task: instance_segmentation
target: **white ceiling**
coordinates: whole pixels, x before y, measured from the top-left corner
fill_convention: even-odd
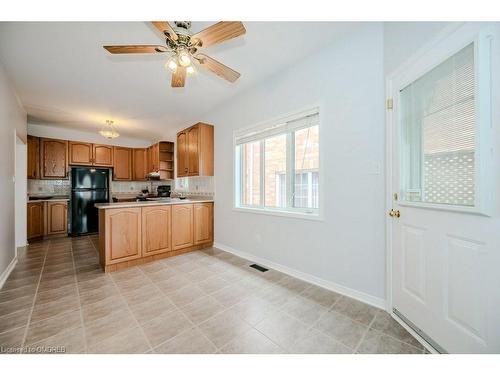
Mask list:
[[[172,134],[176,130],[197,121],[203,121],[203,115],[215,106],[271,75],[280,71],[302,58],[350,32],[360,24],[355,23],[321,22],[244,22],[247,32],[244,36],[206,49],[207,54],[240,72],[242,76],[234,85],[199,68],[196,75],[187,78],[186,88],[173,90],[170,86],[170,73],[165,70],[166,55],[110,55],[101,46],[107,44],[163,44],[163,40],[151,25],[145,22],[27,23],[11,23],[0,23],[0,58],[6,69],[29,116],[29,122],[55,125],[93,131],[100,129],[106,118],[114,119],[120,132],[124,135],[150,139],[161,138]],[[214,22],[193,22],[192,31],[197,32]]]

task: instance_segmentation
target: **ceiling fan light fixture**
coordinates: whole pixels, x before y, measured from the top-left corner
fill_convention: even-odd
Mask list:
[[[191,65],[191,60],[190,55],[188,51],[184,49],[182,49],[177,52],[177,58],[179,65],[184,66],[182,67],[187,67]]]
[[[114,121],[110,120],[106,120],[106,124],[99,132],[100,135],[108,139],[113,139],[119,137],[119,133],[116,130],[114,126]]]
[[[174,57],[170,58],[165,65],[166,68],[172,72],[175,72],[177,68],[177,64]]]
[[[204,54],[198,54],[198,50],[227,41],[245,34],[246,30],[242,22],[238,21],[224,21],[218,22],[194,34],[190,31],[191,21],[175,21],[175,28],[167,21],[153,21],[152,24],[156,30],[160,32],[165,45],[125,45],[103,46],[110,54],[165,54],[170,56],[169,60],[165,64],[165,69],[171,72],[171,88],[185,87],[186,76],[198,73],[193,66],[193,59],[203,68],[230,82],[234,82],[240,77],[239,73],[218,61]]]

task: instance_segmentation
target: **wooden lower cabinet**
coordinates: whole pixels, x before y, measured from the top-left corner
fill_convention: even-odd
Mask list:
[[[27,205],[27,240],[44,237],[44,202],[29,202]]]
[[[42,201],[38,202],[28,202],[27,207],[27,240],[41,238],[45,236],[66,235],[68,226],[67,217],[68,205],[67,201]]]
[[[99,210],[99,249],[101,266],[107,272],[121,269],[211,246],[213,239],[213,203],[187,203],[180,204],[125,208],[108,208]]]
[[[194,212],[193,216],[194,220],[194,244],[198,244],[209,243],[213,242],[213,203],[195,203],[194,206]]]
[[[156,206],[152,207],[142,207],[142,252],[143,256],[152,255],[167,252],[172,250],[171,241],[171,206]]]
[[[120,209],[106,210],[104,220],[106,235],[105,243],[106,253],[106,264],[113,264],[142,257],[141,250],[141,208],[122,208]]]
[[[64,234],[67,233],[67,202],[63,201],[51,202],[47,202],[46,231],[46,235]]]
[[[172,245],[174,250],[180,249],[192,246],[194,244],[193,227],[193,204],[184,204],[180,205],[172,205]]]

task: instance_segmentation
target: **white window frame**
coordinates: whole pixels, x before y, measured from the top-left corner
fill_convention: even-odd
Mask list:
[[[323,195],[325,188],[323,173],[323,157],[322,122],[321,109],[319,105],[315,105],[301,111],[281,116],[271,120],[236,130],[233,134],[233,150],[234,154],[233,161],[234,165],[233,186],[233,210],[243,212],[305,219],[323,221],[323,210],[324,202]],[[288,199],[286,208],[265,207],[264,183],[265,165],[265,139],[260,139],[261,154],[260,161],[261,176],[260,181],[261,205],[243,205],[242,173],[242,152],[237,143],[237,135],[247,132],[250,133],[276,125],[299,119],[317,112],[319,118],[318,123],[319,140],[318,199],[318,209],[292,207],[293,203],[293,195],[288,192],[293,191],[295,179],[294,172],[294,140],[291,132],[279,134],[287,134],[287,148],[286,153],[287,157],[286,168],[286,194]]]
[[[465,206],[437,203],[415,202],[399,199],[398,204],[402,206],[415,207],[484,215],[490,217],[492,206],[492,181],[489,173],[492,163],[492,150],[491,91],[491,47],[493,31],[489,26],[477,32],[465,33],[459,33],[449,36],[446,40],[446,45],[439,49],[433,49],[433,53],[425,54],[412,63],[412,69],[408,69],[408,74],[397,88],[390,83],[387,88],[389,92],[393,90],[398,93],[394,98],[394,106],[399,106],[399,96],[400,90],[407,86],[449,58],[468,45],[474,43],[475,94],[475,189],[474,206]],[[404,178],[403,170],[400,170],[400,189]],[[401,122],[399,118],[395,121],[394,126],[398,126]],[[398,111],[398,116],[401,116],[401,111]],[[399,192],[400,196],[404,196],[400,190]]]

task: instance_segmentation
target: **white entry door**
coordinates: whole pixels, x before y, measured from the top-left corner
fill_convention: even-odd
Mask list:
[[[393,76],[388,83],[393,102],[393,109],[389,111],[390,182],[391,188],[388,211],[389,244],[391,264],[390,299],[393,313],[404,321],[440,352],[463,353],[500,352],[500,231],[498,205],[499,191],[493,192],[500,169],[498,141],[493,139],[491,115],[491,58],[496,28],[481,28],[476,24],[465,24],[439,41]]]

